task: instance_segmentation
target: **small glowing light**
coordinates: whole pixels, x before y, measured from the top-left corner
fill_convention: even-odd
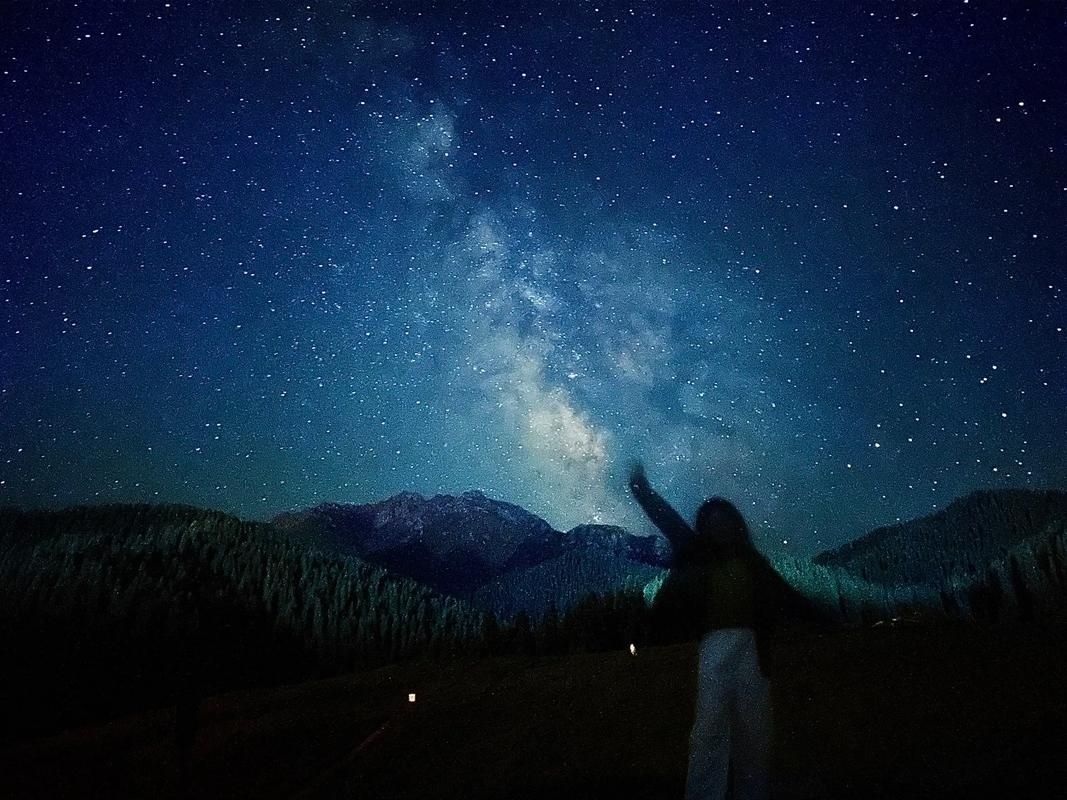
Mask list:
[[[415,703],[416,701],[416,694],[414,693],[409,693],[408,696],[408,702],[411,703]]]
[[[632,642],[629,647],[629,652],[630,650],[631,655],[636,655],[636,645]]]

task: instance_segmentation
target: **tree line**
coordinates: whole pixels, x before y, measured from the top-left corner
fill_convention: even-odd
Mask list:
[[[482,615],[464,603],[354,559],[323,553],[286,539],[268,525],[243,521],[225,514],[182,506],[107,506],[76,508],[60,512],[0,511],[0,638],[8,655],[0,691],[12,712],[6,718],[9,727],[49,729],[72,720],[168,702],[174,687],[194,681],[202,694],[237,687],[299,680],[421,656],[434,657],[473,651],[480,647]]]
[[[0,638],[6,654],[0,676],[0,700],[6,709],[0,737],[19,737],[84,720],[167,703],[191,685],[201,696],[239,687],[298,681],[415,658],[514,654],[534,656],[624,649],[657,642],[651,602],[664,573],[644,586],[588,593],[575,603],[571,595],[546,607],[500,617],[354,558],[324,552],[284,536],[271,526],[187,506],[100,506],[45,513],[0,509]],[[1060,519],[1001,554],[973,576],[951,573],[938,582],[908,583],[874,582],[839,566],[779,555],[770,560],[787,582],[843,623],[868,624],[907,614],[985,622],[1048,619],[1067,611],[1067,527]]]

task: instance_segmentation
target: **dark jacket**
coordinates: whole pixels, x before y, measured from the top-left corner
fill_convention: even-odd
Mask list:
[[[761,668],[765,675],[773,673],[770,644],[772,633],[785,621],[821,622],[821,615],[815,604],[795,590],[777,573],[767,559],[749,543],[719,546],[696,534],[684,519],[645,483],[632,486],[634,494],[647,514],[668,539],[672,547],[672,566],[653,601],[651,613],[654,640],[663,643],[697,640],[710,631],[728,628],[751,628],[755,633]]]

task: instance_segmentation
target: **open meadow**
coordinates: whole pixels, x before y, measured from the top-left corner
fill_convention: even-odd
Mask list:
[[[681,797],[695,676],[691,644],[626,652],[533,658],[508,657],[438,663],[414,662],[300,685],[228,694],[202,701],[192,757],[190,796],[201,798],[490,798],[505,797],[654,798]],[[1067,738],[1067,630],[1062,624],[1041,627],[885,626],[799,636],[778,642],[774,694],[776,714],[775,798],[1060,796],[1067,772],[1062,756]],[[161,709],[8,747],[0,756],[7,798],[94,797],[180,797],[173,709]]]

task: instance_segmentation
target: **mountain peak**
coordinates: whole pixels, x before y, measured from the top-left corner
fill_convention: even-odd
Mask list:
[[[424,496],[417,492],[407,490],[403,490],[381,502],[389,503],[390,502],[423,502],[427,499]]]
[[[406,490],[378,502],[362,505],[324,504],[303,515],[296,514],[277,521],[291,531],[297,529],[310,538],[327,542],[331,547],[413,578],[443,592],[465,596],[508,573],[519,572],[567,556],[583,559],[582,563],[613,564],[612,571],[625,563],[641,572],[665,566],[669,560],[661,537],[635,537],[616,525],[579,525],[564,533],[521,506],[489,497],[480,489],[470,489],[458,495],[440,494],[428,497]],[[574,566],[568,560],[559,563]]]

